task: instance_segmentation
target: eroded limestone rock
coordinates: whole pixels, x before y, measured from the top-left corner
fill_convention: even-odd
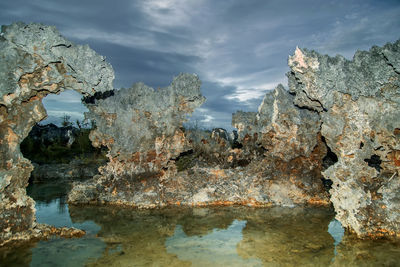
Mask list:
[[[100,202],[136,205],[141,194],[152,195],[145,201],[149,206],[157,206],[160,201],[161,193],[157,190],[161,185],[161,177],[170,171],[174,172],[174,167],[168,168],[169,162],[190,148],[182,130],[182,124],[186,119],[187,114],[192,112],[206,100],[200,93],[200,80],[196,75],[182,74],[175,78],[170,86],[156,90],[138,82],[131,88],[115,91],[113,95],[107,98],[95,100],[95,105],[88,105],[90,112],[86,114],[88,118],[96,121],[97,128],[91,132],[90,138],[95,146],[107,146],[109,150],[108,155],[109,163],[100,169],[101,175],[96,177],[87,184],[76,185],[68,197],[70,202]],[[152,189],[142,193],[140,184],[152,184]]]
[[[238,111],[233,114],[232,115],[232,126],[239,130],[237,130],[237,135],[238,133],[237,139],[243,142],[244,140],[245,135],[247,135],[252,136],[256,131],[257,133],[257,113],[255,112],[248,112]]]
[[[215,205],[231,205],[235,204],[257,206],[279,205],[288,206],[299,204],[328,204],[328,196],[321,182],[322,159],[326,152],[325,146],[318,135],[320,127],[319,116],[316,112],[300,109],[293,105],[293,97],[280,86],[272,93],[268,94],[255,117],[258,125],[247,125],[248,120],[243,123],[244,128],[255,129],[254,135],[249,138],[247,133],[243,139],[253,140],[252,146],[246,146],[242,149],[232,147],[232,143],[210,131],[190,130],[182,132],[180,128],[185,112],[190,112],[203,102],[199,89],[199,83],[196,76],[182,75],[175,79],[170,87],[156,91],[141,84],[137,84],[132,88],[114,92],[114,95],[102,100],[96,100],[94,105],[89,107],[91,114],[87,114],[99,124],[91,136],[94,145],[108,145],[110,163],[101,169],[101,175],[88,182],[76,184],[69,195],[69,203],[99,203],[120,204],[147,208],[174,205],[204,206]]]
[[[81,181],[87,179],[89,179],[98,174],[98,168],[106,164],[106,159],[93,159],[86,161],[79,159],[75,159],[68,163],[64,163],[42,164],[34,164],[34,169],[31,174],[30,178],[32,183],[47,183],[58,182],[60,183],[76,181]]]
[[[26,188],[32,167],[30,161],[24,158],[20,151],[19,145],[35,124],[46,117],[46,112],[40,100],[50,93],[58,93],[65,89],[73,89],[85,96],[93,95],[95,92],[111,90],[114,74],[110,65],[104,61],[104,58],[98,55],[87,46],[75,45],[61,36],[55,28],[39,24],[31,24],[15,23],[8,26],[2,26],[0,37],[0,240],[10,239],[16,232],[29,234],[35,224],[35,214],[34,201],[26,195]]]
[[[72,227],[55,227],[50,225],[44,224],[35,224],[34,226],[25,231],[17,232],[13,234],[10,238],[1,240],[0,247],[5,245],[14,244],[18,244],[33,240],[47,240],[52,237],[73,238],[79,238],[85,235],[86,233],[85,231]]]
[[[87,117],[96,122],[97,128],[90,134],[94,146],[107,146],[109,162],[92,181],[75,185],[68,199],[74,203],[107,203],[146,207],[157,207],[169,205],[220,205],[243,204],[252,206],[310,204],[328,204],[328,197],[321,182],[322,160],[327,152],[323,137],[333,153],[337,155],[338,161],[323,172],[325,177],[332,180],[331,199],[341,223],[361,236],[399,235],[400,143],[399,107],[400,99],[400,68],[399,61],[400,41],[380,48],[374,47],[368,52],[358,52],[352,61],[339,56],[333,58],[298,48],[289,61],[289,94],[281,85],[266,95],[257,113],[236,113],[233,117],[233,125],[238,128],[238,141],[242,147],[233,147],[224,138],[201,136],[200,148],[221,162],[208,166],[200,160],[188,169],[178,170],[176,163],[181,156],[195,148],[190,136],[181,129],[185,116],[205,101],[200,92],[200,82],[196,75],[182,74],[175,78],[169,87],[156,90],[139,83],[128,89],[112,90],[113,71],[107,63],[87,46],[77,46],[61,37],[55,28],[37,24],[26,25],[18,23],[3,28],[0,37],[0,200],[0,240],[8,240],[17,232],[28,234],[36,227],[34,201],[26,195],[25,189],[32,166],[20,153],[19,146],[34,124],[47,116],[40,100],[49,93],[57,93],[67,88],[76,90],[86,97],[89,110]]]
[[[294,96],[290,95],[280,84],[275,90],[266,94],[256,114],[239,112],[233,115],[232,123],[239,131],[239,142],[243,144],[245,150],[254,151],[261,148],[264,150],[262,157],[255,157],[245,171],[257,174],[265,179],[265,194],[273,196],[270,201],[277,204],[323,203],[328,204],[327,195],[323,188],[321,180],[322,160],[326,153],[326,148],[320,137],[320,124],[319,115],[315,112],[297,107],[293,104]]]
[[[114,95],[102,100],[96,100],[96,105],[88,107],[91,111],[90,118],[99,122],[98,128],[91,134],[94,145],[108,145],[110,162],[101,169],[101,175],[88,182],[76,184],[69,195],[69,203],[101,203],[120,204],[147,208],[174,205],[204,206],[237,204],[255,206],[310,204],[328,205],[328,196],[321,182],[322,159],[326,153],[326,149],[319,135],[319,115],[315,112],[298,108],[293,105],[293,97],[280,85],[274,92],[267,94],[256,117],[257,125],[242,125],[256,130],[251,138],[246,133],[244,139],[253,140],[252,146],[245,146],[241,149],[232,147],[229,141],[211,132],[196,130],[183,133],[179,127],[188,103],[192,105],[189,111],[203,102],[199,89],[198,77],[186,75],[177,77],[170,87],[157,91],[139,84],[130,89],[115,91]],[[189,87],[184,90],[176,90],[176,84]],[[182,84],[179,79],[191,80]]]
[[[352,60],[347,60],[341,56],[331,57],[314,52],[297,48],[293,56],[289,57],[289,65],[292,71],[288,73],[290,91],[296,94],[294,102],[300,106],[316,110],[320,113],[322,125],[321,132],[330,148],[338,157],[338,162],[328,168],[323,174],[327,178],[332,180],[331,199],[337,213],[336,217],[343,225],[362,237],[367,236],[379,237],[400,235],[400,124],[400,40],[392,44],[388,44],[382,47],[372,47],[370,51],[358,51]]]

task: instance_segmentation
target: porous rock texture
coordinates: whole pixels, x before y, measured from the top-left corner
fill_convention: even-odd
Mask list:
[[[246,135],[244,139],[255,141],[241,149],[232,148],[228,140],[212,132],[189,130],[183,132],[180,128],[185,113],[204,102],[199,90],[199,82],[196,76],[182,75],[176,78],[170,87],[156,91],[141,84],[136,84],[133,88],[116,91],[114,95],[102,100],[96,100],[95,106],[89,106],[91,113],[87,115],[96,121],[98,126],[91,136],[94,145],[108,145],[110,161],[107,166],[100,168],[101,175],[86,183],[76,183],[69,195],[69,203],[99,203],[120,204],[145,208],[173,205],[205,206],[212,205],[231,205],[235,204],[257,206],[279,205],[288,206],[299,204],[328,204],[328,196],[321,182],[322,158],[327,152],[318,134],[320,128],[319,117],[316,112],[301,109],[293,106],[293,97],[280,85],[274,92],[267,94],[256,116],[259,127],[252,137]]]
[[[90,138],[94,146],[107,146],[109,150],[107,156],[109,160],[108,164],[100,169],[101,174],[89,182],[75,185],[69,196],[69,202],[80,203],[93,202],[149,206],[158,206],[162,197],[160,190],[162,178],[170,172],[174,172],[174,166],[170,167],[172,159],[176,158],[183,152],[189,149],[188,143],[182,128],[182,124],[186,119],[187,114],[193,112],[195,108],[201,105],[205,100],[200,91],[200,79],[195,75],[181,74],[175,77],[170,86],[156,90],[141,83],[137,83],[131,88],[118,90],[112,95],[104,99],[96,99],[94,105],[87,105],[90,111],[86,116],[95,121],[97,128],[91,132]]]
[[[400,63],[400,40],[394,43],[389,43],[382,47],[373,47],[368,51],[357,51],[352,60],[348,60],[341,56],[331,57],[303,49],[297,48],[293,56],[288,59],[291,70],[288,74],[290,91],[295,94],[294,103],[299,106],[318,111],[322,122],[321,133],[330,149],[338,157],[338,161],[322,173],[326,178],[332,180],[331,199],[337,214],[336,218],[346,227],[361,237],[400,236]]]
[[[238,129],[239,143],[243,144],[242,151],[247,154],[252,151],[259,151],[256,155],[248,157],[253,159],[246,168],[246,172],[263,178],[266,187],[264,193],[269,196],[271,202],[275,204],[286,205],[306,203],[313,204],[328,204],[328,197],[324,189],[321,178],[322,160],[326,154],[326,145],[321,141],[319,116],[316,112],[296,107],[293,103],[294,97],[285,90],[281,84],[275,90],[266,94],[256,114],[240,112],[234,114],[232,122],[234,127]]]
[[[34,201],[26,195],[25,187],[27,186],[30,173],[33,168],[29,160],[25,159],[20,151],[19,145],[35,124],[46,117],[46,112],[41,102],[42,98],[51,93],[58,93],[65,89],[73,89],[85,96],[92,95],[96,92],[111,90],[114,74],[110,65],[104,61],[104,58],[98,55],[87,46],[75,45],[61,36],[55,28],[39,24],[14,23],[8,26],[2,26],[0,37],[0,245],[12,238],[18,231],[20,239],[25,239],[32,234],[32,230],[36,227]]]

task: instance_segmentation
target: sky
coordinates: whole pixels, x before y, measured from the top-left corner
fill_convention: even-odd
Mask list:
[[[265,93],[281,83],[287,88],[287,60],[297,46],[333,56],[340,54],[351,60],[356,50],[367,50],[374,45],[380,45],[400,39],[400,0],[290,0],[95,0],[0,0],[0,25],[9,24],[15,21],[38,22],[56,26],[63,36],[79,44],[87,44],[111,63],[115,71],[114,88],[128,87],[140,81],[155,88],[168,86],[174,77],[183,72],[196,73],[202,81],[202,93],[208,101],[195,111],[190,123],[206,128],[220,127],[231,129],[231,114],[238,110],[256,111]],[[80,94],[70,91],[57,95],[48,96],[43,100],[51,121],[68,113],[72,120],[81,119],[84,108],[80,101]]]

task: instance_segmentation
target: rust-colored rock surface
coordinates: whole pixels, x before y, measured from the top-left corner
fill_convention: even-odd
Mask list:
[[[27,186],[30,173],[33,168],[30,162],[22,156],[19,145],[34,125],[46,117],[46,113],[41,101],[48,93],[58,93],[65,89],[73,89],[85,96],[92,95],[96,92],[112,90],[113,71],[110,65],[105,62],[103,57],[99,56],[87,46],[79,46],[72,43],[61,36],[55,28],[39,24],[31,24],[15,23],[8,26],[3,26],[0,37],[0,239],[1,243],[11,238],[17,233],[29,235],[36,226],[34,201],[26,195],[25,187]]]
[[[326,147],[320,136],[320,124],[319,115],[315,112],[297,107],[293,103],[294,97],[285,90],[281,84],[274,91],[267,93],[256,114],[239,112],[233,115],[233,125],[238,129],[239,143],[243,144],[242,150],[247,152],[258,151],[257,156],[253,156],[251,163],[245,169],[246,173],[256,175],[265,185],[264,193],[270,196],[270,201],[275,204],[299,204],[303,203],[318,204],[329,204],[328,198],[321,179],[322,161],[327,152]],[[259,150],[264,151],[261,155]]]
[[[300,204],[329,205],[329,198],[322,181],[324,177],[333,182],[330,198],[337,213],[336,217],[342,224],[362,237],[399,236],[400,222],[400,64],[400,41],[380,47],[374,47],[368,52],[357,52],[352,62],[340,56],[333,58],[298,48],[289,59],[289,93],[280,85],[272,92],[267,93],[257,112],[233,114],[232,124],[238,129],[237,139],[231,141],[222,130],[211,132],[197,132],[185,130],[182,125],[188,115],[205,101],[200,91],[200,80],[196,75],[182,74],[174,78],[170,86],[156,90],[141,83],[135,84],[132,88],[112,90],[113,70],[104,60],[87,46],[78,46],[66,40],[52,27],[36,24],[16,23],[2,28],[0,41],[0,245],[18,236],[29,237],[39,227],[35,221],[34,201],[26,195],[26,188],[32,164],[21,155],[19,145],[34,125],[47,116],[40,99],[51,93],[58,93],[65,89],[72,89],[81,93],[89,110],[86,117],[96,122],[97,128],[91,132],[90,138],[94,146],[108,148],[108,163],[99,169],[100,173],[89,181],[75,184],[69,196],[69,203],[95,203],[125,205],[147,208],[175,205],[205,206],[210,205],[234,205],[266,206],[273,205],[292,206]],[[323,160],[327,152],[337,158],[324,166]],[[63,235],[63,230],[48,230]]]
[[[253,135],[239,131],[242,148],[232,148],[230,139],[225,135],[196,130],[182,131],[178,122],[182,123],[184,112],[191,111],[203,102],[199,89],[198,77],[185,75],[177,77],[170,87],[156,91],[141,84],[136,85],[132,88],[115,92],[114,96],[98,101],[90,109],[92,118],[99,122],[98,129],[91,134],[94,144],[108,145],[110,162],[101,169],[101,175],[88,182],[75,184],[69,195],[69,203],[104,203],[134,206],[144,208],[161,207],[171,205],[206,206],[213,205],[235,205],[265,206],[274,205],[293,206],[298,204],[329,205],[329,199],[321,181],[322,159],[326,153],[326,148],[319,135],[320,124],[319,115],[315,112],[301,109],[294,106],[292,96],[280,86],[273,92],[267,94],[256,116],[256,124],[248,125],[249,120],[244,121],[245,129],[254,129]]]
[[[90,202],[111,203],[146,206],[159,206],[163,194],[160,191],[162,177],[167,176],[175,170],[171,161],[190,148],[182,128],[182,124],[186,119],[187,114],[192,112],[206,100],[200,93],[200,80],[196,75],[182,74],[174,78],[169,87],[156,90],[138,82],[131,88],[115,91],[113,95],[103,99],[95,100],[95,104],[88,106],[90,112],[87,117],[96,121],[97,128],[91,132],[90,138],[95,146],[107,146],[109,150],[108,155],[109,160],[108,164],[100,169],[101,175],[95,176],[93,180],[82,184],[76,184],[69,196],[69,202],[86,203]]]
[[[288,59],[291,70],[288,74],[290,91],[296,95],[294,101],[297,105],[318,111],[321,117],[321,133],[330,149],[339,160],[322,173],[326,178],[332,180],[331,199],[337,214],[336,218],[346,227],[361,237],[400,236],[400,178],[399,174],[400,136],[400,41],[389,43],[382,47],[373,47],[368,51],[358,51],[350,61],[341,56],[331,57],[303,49],[297,48],[293,56]]]
[[[10,238],[2,240],[0,244],[0,247],[6,245],[23,243],[28,241],[37,240],[47,240],[52,237],[73,238],[79,238],[85,235],[86,233],[85,231],[72,227],[55,227],[50,225],[44,224],[35,224],[35,226],[30,228],[27,230],[14,233]]]

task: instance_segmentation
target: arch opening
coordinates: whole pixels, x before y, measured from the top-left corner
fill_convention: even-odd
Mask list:
[[[47,26],[40,24],[26,24],[20,22],[1,27],[0,40],[0,139],[0,246],[15,239],[28,239],[32,237],[40,238],[48,230],[33,231],[37,227],[35,213],[35,202],[26,193],[26,188],[33,167],[30,161],[23,156],[20,147],[21,142],[27,137],[33,126],[46,117],[46,112],[41,100],[48,94],[56,94],[69,88],[79,93],[83,96],[90,96],[96,93],[112,89],[112,82],[114,78],[114,73],[111,66],[102,57],[86,46],[75,45],[61,36],[55,27]]]
[[[66,185],[74,181],[87,179],[92,177],[98,173],[98,168],[107,162],[106,153],[105,148],[97,148],[93,147],[89,138],[90,131],[96,126],[93,121],[84,120],[84,112],[89,112],[82,102],[82,95],[72,90],[66,90],[57,95],[53,94],[46,96],[43,100],[43,105],[47,112],[47,118],[34,125],[32,129],[20,145],[23,156],[31,161],[34,167],[29,180],[29,184],[36,183],[52,183],[56,182]]]

